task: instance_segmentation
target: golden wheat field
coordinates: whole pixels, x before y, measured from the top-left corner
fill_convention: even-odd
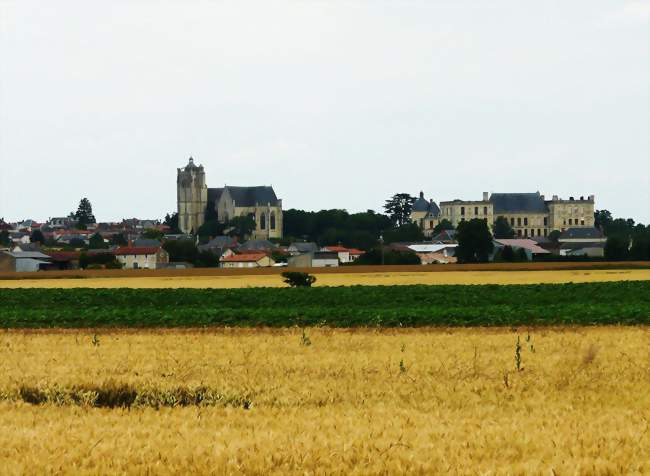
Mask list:
[[[386,285],[439,284],[523,284],[650,280],[650,269],[586,269],[582,270],[491,271],[406,272],[405,271],[356,273],[313,273],[317,278],[316,286]],[[182,288],[232,288],[255,287],[284,287],[283,279],[279,274],[260,275],[262,274],[247,275],[205,276],[107,277],[90,277],[82,279],[47,278],[29,279],[0,280],[0,288]]]
[[[550,475],[650,474],[650,328],[613,327],[609,328],[503,329],[333,330],[325,328],[268,330],[106,331],[6,331],[0,335],[0,466],[3,474],[538,474]],[[140,394],[130,408],[98,408],[93,388],[113,389],[122,386]],[[199,389],[227,396],[196,404],[168,398]],[[49,404],[25,403],[21,387],[50,396]],[[80,389],[91,393],[79,401],[69,397]],[[519,371],[516,363],[519,336]]]

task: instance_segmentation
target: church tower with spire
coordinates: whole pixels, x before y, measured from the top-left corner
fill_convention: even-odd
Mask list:
[[[196,233],[199,227],[204,223],[207,206],[208,196],[208,191],[205,179],[205,173],[202,165],[195,165],[194,160],[191,156],[188,163],[185,167],[177,169],[177,196],[179,227],[183,233]]]

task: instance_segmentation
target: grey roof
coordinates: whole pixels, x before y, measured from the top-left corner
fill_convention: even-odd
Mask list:
[[[34,252],[41,251],[41,246],[40,244],[36,242],[36,243],[19,244],[15,245],[15,248],[19,248],[22,252]]]
[[[493,203],[494,210],[494,214],[503,213],[521,212],[544,213],[548,212],[547,205],[538,191],[534,193],[493,193],[490,197],[489,201]]]
[[[258,205],[266,205],[270,203],[273,206],[277,206],[278,200],[276,195],[272,187],[268,186],[238,187],[230,186],[226,186],[231,198],[235,201],[236,206],[243,207],[252,207]]]
[[[208,188],[207,195],[207,200],[209,204],[216,204],[219,200],[223,192],[224,188]]]
[[[258,240],[250,240],[239,246],[238,249],[243,250],[265,250],[274,249],[276,246],[271,242],[267,240],[262,239]]]
[[[432,242],[439,241],[451,241],[455,240],[456,230],[442,230],[440,233],[432,237],[431,240]]]
[[[161,246],[161,242],[159,240],[153,239],[141,238],[133,241],[133,246],[136,247],[159,247]]]
[[[424,198],[424,193],[420,192],[419,198],[415,201],[412,207],[412,211],[417,212],[427,212],[431,216],[435,217],[439,216],[440,210],[437,204],[432,200],[429,201]]]
[[[201,249],[205,249],[224,248],[237,246],[238,243],[236,238],[224,235],[220,236],[215,237],[207,243],[198,247]]]
[[[318,251],[319,249],[318,245],[316,243],[312,242],[296,242],[290,244],[289,248],[293,248],[297,251],[301,253],[305,253]]]
[[[605,248],[605,242],[567,242],[561,244],[560,248],[563,249],[572,249],[572,250],[588,248]]]
[[[5,251],[4,253],[12,257],[22,259],[50,259],[50,256],[47,255],[40,252],[27,251],[19,252],[15,252]]]
[[[320,251],[313,253],[313,258],[311,259],[327,259],[338,260],[338,253],[334,252]]]
[[[596,228],[588,228],[569,228],[562,232],[559,239],[597,239],[604,238],[602,231]]]

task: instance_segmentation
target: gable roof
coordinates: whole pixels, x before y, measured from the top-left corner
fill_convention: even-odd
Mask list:
[[[588,228],[569,228],[562,232],[559,239],[600,239],[605,237],[602,231],[596,228]]]
[[[504,246],[509,246],[513,248],[521,248],[526,249],[530,251],[534,254],[549,254],[549,251],[539,246],[538,243],[530,239],[494,239],[495,242]]]
[[[312,242],[295,242],[290,244],[289,249],[294,249],[299,252],[304,253],[318,251],[318,246],[316,243]]]
[[[423,192],[420,192],[419,198],[413,203],[412,210],[414,212],[427,212],[430,216],[436,217],[440,215],[440,210],[437,204],[432,200],[425,200]]]
[[[219,200],[223,192],[224,188],[208,188],[207,193],[207,200],[209,204],[216,204]]]
[[[263,258],[269,256],[265,253],[261,253],[247,253],[236,255],[227,256],[220,259],[221,262],[256,262]]]
[[[2,252],[14,258],[21,259],[48,259],[51,257],[41,252],[29,251],[13,252],[9,251]]]
[[[450,229],[452,230],[443,230],[438,234],[433,237],[432,237],[431,241],[435,242],[438,241],[453,241],[455,240],[456,230]]]
[[[493,203],[494,210],[494,214],[503,213],[521,212],[546,213],[548,209],[546,204],[539,192],[533,193],[493,193],[490,197],[489,201]]]
[[[266,205],[277,206],[278,200],[276,195],[272,187],[268,186],[238,187],[232,186],[226,186],[224,190],[228,190],[230,197],[235,201],[235,205],[241,207],[252,207],[258,205]]]
[[[133,241],[133,247],[137,248],[144,247],[155,247],[157,248],[161,246],[161,242],[159,240],[153,239],[144,238],[140,238]]]
[[[258,240],[249,240],[244,243],[237,248],[243,250],[270,250],[276,248],[274,244],[267,240],[262,239]]]
[[[158,253],[161,249],[161,247],[136,247],[134,246],[130,247],[121,247],[114,251],[115,255],[150,255]]]

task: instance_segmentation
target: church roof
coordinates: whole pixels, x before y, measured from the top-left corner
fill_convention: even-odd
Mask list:
[[[216,204],[219,200],[223,192],[224,188],[208,188],[208,193],[207,191],[208,199],[207,197],[208,203],[214,203]]]
[[[419,198],[415,201],[412,207],[412,211],[417,212],[427,212],[431,216],[437,217],[440,213],[440,210],[438,206],[433,200],[427,201],[424,197],[423,192],[420,192]]]
[[[272,187],[268,186],[238,187],[232,186],[226,186],[231,198],[235,201],[236,206],[243,207],[253,207],[257,205],[266,205],[277,206],[278,202],[278,199]]]
[[[544,213],[548,212],[545,202],[539,192],[533,193],[493,193],[489,199],[493,204],[495,214],[502,213],[523,212]]]

